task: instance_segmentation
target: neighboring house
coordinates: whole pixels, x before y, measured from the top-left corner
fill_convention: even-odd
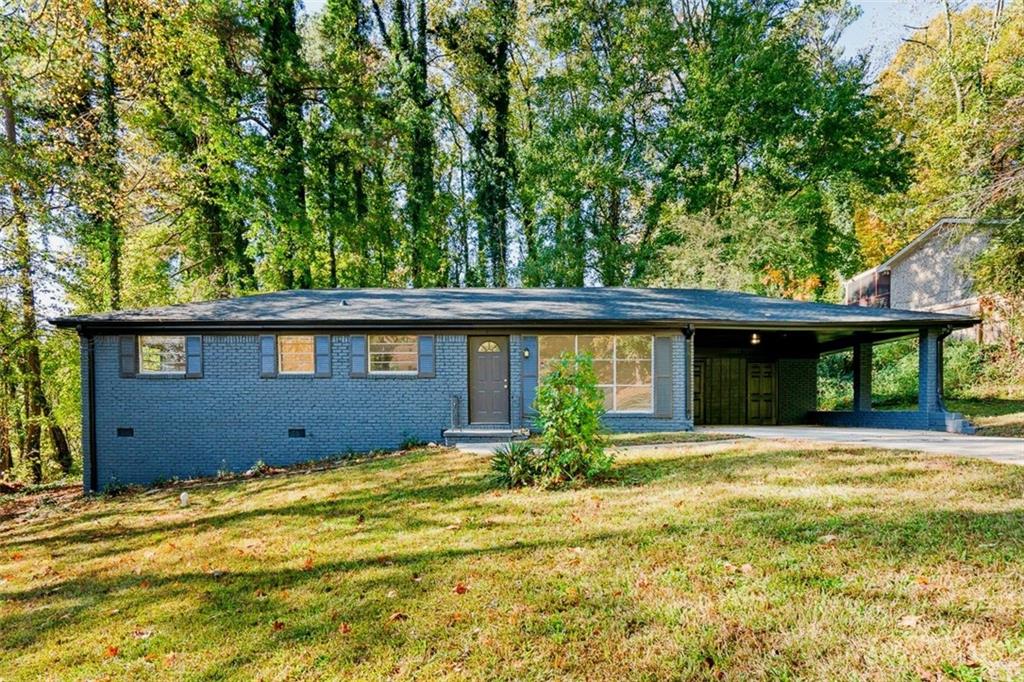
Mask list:
[[[958,415],[947,413],[941,403],[941,339],[953,329],[976,323],[966,317],[802,302],[711,290],[585,288],[581,289],[379,289],[290,291],[157,308],[60,318],[57,326],[77,329],[81,338],[85,485],[90,489],[249,468],[257,459],[275,465],[420,441],[513,438],[531,425],[535,391],[547,365],[565,351],[590,352],[605,400],[605,426],[614,431],[686,431],[695,425],[818,423],[960,430],[970,427]],[[915,412],[870,411],[871,343],[906,336],[921,338],[920,405]],[[855,411],[842,413],[816,412],[818,356],[848,347],[856,348]]]
[[[932,225],[885,262],[844,282],[845,303],[853,305],[961,314],[981,318],[983,322],[970,329],[958,332],[957,337],[974,339],[980,342],[997,339],[1001,331],[1000,323],[992,318],[984,298],[975,292],[969,270],[972,263],[987,246],[991,236],[991,227],[999,221],[981,221],[963,218],[944,218]]]

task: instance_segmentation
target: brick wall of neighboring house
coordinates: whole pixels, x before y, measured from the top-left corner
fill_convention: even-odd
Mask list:
[[[954,332],[953,338],[981,341],[995,341],[1004,331],[1004,324],[990,314],[988,309],[983,310],[980,297],[973,289],[973,280],[969,270],[974,259],[984,251],[991,239],[990,228],[983,225],[961,225],[952,224],[942,226],[905,256],[899,257],[889,267],[891,274],[890,308],[966,315],[986,318],[982,325]]]
[[[990,237],[987,230],[973,226],[967,231],[957,226],[951,226],[939,230],[916,249],[891,266],[891,308],[925,310],[938,306],[954,305],[958,302],[976,298],[972,285],[972,279],[967,271],[972,261],[988,244]]]
[[[139,376],[125,378],[120,375],[118,336],[95,337],[96,445],[99,488],[118,483],[139,483],[244,470],[261,460],[271,465],[283,465],[340,454],[396,447],[408,438],[440,442],[443,430],[452,425],[452,397],[457,399],[460,425],[468,422],[467,336],[436,335],[434,378],[382,376],[350,377],[350,336],[331,336],[331,377],[293,376],[260,377],[259,337],[252,335],[207,335],[203,337],[203,376],[198,378]],[[688,355],[682,334],[673,338],[673,418],[667,419],[644,415],[607,415],[606,424],[615,431],[676,430],[693,428],[686,414]],[[510,335],[510,414],[513,427],[524,424],[521,372],[522,335]],[[82,386],[88,387],[87,341],[82,342]],[[289,437],[289,429],[305,429],[305,437]],[[88,414],[88,390],[83,390],[83,414]],[[132,437],[119,437],[118,429],[132,429]],[[88,428],[83,442],[88,453]],[[84,480],[90,481],[87,460]]]

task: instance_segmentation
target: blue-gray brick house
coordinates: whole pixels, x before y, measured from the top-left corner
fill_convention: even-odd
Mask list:
[[[81,339],[85,484],[88,489],[246,469],[259,459],[274,466],[357,451],[396,447],[404,442],[510,438],[530,427],[534,394],[548,364],[566,350],[591,354],[605,399],[605,426],[614,431],[690,430],[696,425],[817,423],[950,430],[970,428],[959,415],[946,412],[941,399],[942,338],[977,321],[963,316],[811,303],[711,290],[584,288],[580,289],[374,289],[290,291],[158,308],[59,318],[57,326],[77,329]],[[920,338],[920,409],[891,413],[870,410],[872,344],[910,336]],[[848,412],[816,412],[816,365],[822,354],[852,348],[855,354],[854,409]]]

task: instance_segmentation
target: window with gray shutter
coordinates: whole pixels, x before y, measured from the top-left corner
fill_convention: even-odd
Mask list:
[[[418,346],[418,377],[429,378],[435,376],[435,363],[434,336],[425,335],[418,337],[417,348]]]
[[[186,378],[201,378],[203,375],[202,336],[188,336],[185,341],[186,349]]]
[[[137,376],[138,371],[138,364],[137,343],[136,336],[132,335],[119,336],[119,366],[120,376],[125,378]]]
[[[276,337],[272,335],[263,335],[259,337],[260,355],[260,377],[274,377],[277,373],[277,358]]]
[[[672,357],[672,338],[667,336],[657,336],[654,340],[654,366],[653,370],[654,376],[654,413],[656,418],[671,418],[673,414]]]
[[[525,415],[536,415],[534,404],[538,382],[539,352],[538,336],[524,336],[522,340],[523,352],[521,376],[523,393],[523,410]]]
[[[315,376],[320,377],[331,377],[331,337],[328,335],[319,335],[315,337]]]
[[[365,377],[367,373],[367,339],[365,335],[352,335],[350,338],[350,376],[355,377]]]

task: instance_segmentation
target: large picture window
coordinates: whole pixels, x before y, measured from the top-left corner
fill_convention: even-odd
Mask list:
[[[279,335],[277,339],[278,353],[278,370],[280,374],[313,374],[315,369],[315,358],[314,335]]]
[[[418,368],[417,335],[370,335],[368,339],[369,371],[372,374],[417,374]]]
[[[563,353],[587,353],[592,357],[599,388],[603,391],[605,398],[605,409],[610,412],[651,412],[653,408],[653,335],[549,335],[539,337],[539,350],[540,370],[542,377]]]
[[[186,370],[185,336],[140,336],[138,340],[139,352],[139,373],[144,374],[184,374]]]

